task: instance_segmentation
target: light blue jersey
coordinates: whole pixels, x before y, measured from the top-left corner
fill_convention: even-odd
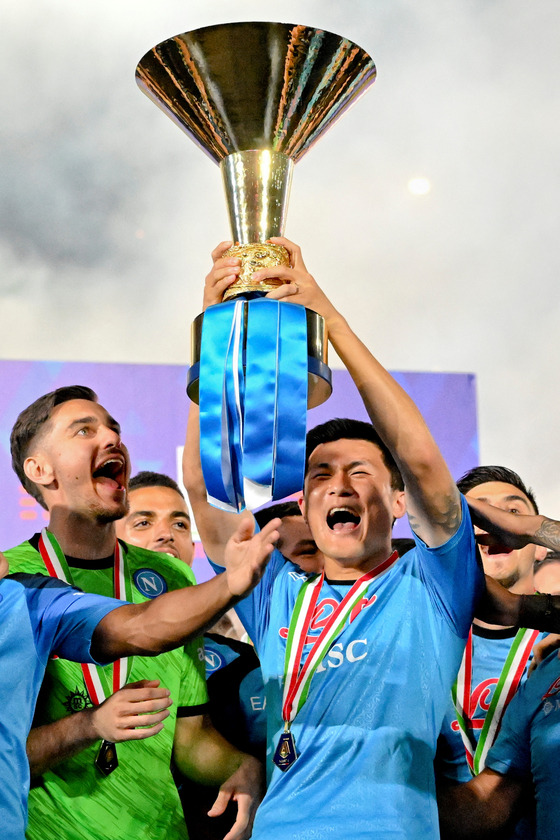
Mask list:
[[[473,617],[475,603],[483,584],[468,509],[463,499],[463,521],[457,533],[442,547],[429,549],[419,540],[415,549],[394,561],[373,579],[366,594],[367,605],[352,616],[330,648],[312,680],[308,698],[292,726],[299,757],[285,773],[270,761],[282,730],[282,688],[287,630],[298,591],[308,576],[275,551],[259,586],[236,608],[259,653],[267,691],[269,789],[258,811],[253,831],[254,840],[269,840],[274,835],[286,840],[315,840],[329,838],[407,840],[439,837],[433,766],[436,741]],[[308,636],[312,642],[336,606],[348,590],[348,584],[324,581]]]
[[[509,774],[534,783],[535,789],[537,816],[537,840],[557,840],[560,822],[560,794],[558,788],[558,758],[560,751],[560,661],[555,650],[537,669],[531,677],[518,691],[506,711],[498,737],[487,758],[487,767],[503,775]]]
[[[26,754],[26,741],[31,726],[36,700],[48,660],[52,653],[80,662],[91,662],[90,644],[94,628],[104,616],[124,602],[82,593],[55,579],[40,575],[16,574],[0,580],[0,651],[1,673],[0,726],[0,820],[2,840],[23,840],[27,816],[27,797],[29,789],[29,765]]]
[[[517,632],[516,628],[505,628],[495,629],[482,627],[474,624],[472,644],[472,701],[474,708],[472,733],[477,743],[501,673]],[[468,782],[472,777],[467,763],[464,744],[461,737],[456,710],[450,697],[439,741],[436,764],[437,774],[448,780],[455,782]],[[522,676],[521,683],[526,680],[528,668],[532,658],[531,654]],[[535,645],[548,634],[542,633],[536,638]]]

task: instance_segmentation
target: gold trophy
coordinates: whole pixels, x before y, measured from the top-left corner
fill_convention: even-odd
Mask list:
[[[367,53],[351,41],[329,32],[300,25],[266,22],[244,22],[211,26],[178,35],[155,46],[140,61],[135,72],[139,87],[221,167],[234,245],[228,253],[242,258],[242,270],[238,280],[227,290],[226,297],[263,295],[283,281],[253,282],[252,273],[262,267],[290,262],[285,248],[266,242],[270,237],[283,236],[293,167],[323,133],[375,80],[375,65]],[[308,407],[313,407],[326,400],[332,391],[330,370],[327,365],[327,339],[323,318],[307,309],[308,359]],[[187,388],[189,397],[198,402],[198,373],[202,325],[202,314],[193,323],[192,359]]]

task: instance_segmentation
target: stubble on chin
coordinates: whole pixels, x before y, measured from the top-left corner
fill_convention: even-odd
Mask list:
[[[96,521],[101,525],[112,523],[124,517],[128,513],[129,507],[128,497],[125,497],[124,501],[120,504],[116,504],[110,508],[106,508],[100,505],[93,511]]]
[[[504,589],[508,590],[515,585],[518,581],[520,576],[518,572],[515,572],[509,575],[499,578],[494,578]]]

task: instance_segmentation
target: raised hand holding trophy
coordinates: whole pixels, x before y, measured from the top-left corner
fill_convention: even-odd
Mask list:
[[[306,409],[324,401],[331,394],[331,375],[327,363],[327,337],[322,317],[293,303],[272,301],[262,297],[283,281],[253,282],[252,275],[258,268],[290,263],[287,250],[266,240],[283,235],[293,166],[328,128],[376,79],[373,61],[359,46],[333,33],[294,24],[251,22],[211,26],[178,35],[157,45],[142,58],[135,73],[140,88],[221,167],[234,244],[228,253],[241,258],[241,273],[223,297],[229,302],[208,308],[193,324],[193,352],[187,387],[189,396],[200,403],[201,459],[210,502],[237,511],[289,495],[302,488],[305,445]]]

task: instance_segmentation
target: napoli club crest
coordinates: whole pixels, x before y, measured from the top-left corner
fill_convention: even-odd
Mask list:
[[[136,571],[133,576],[134,583],[139,592],[144,596],[151,599],[156,597],[166,592],[168,588],[165,580],[162,575],[152,569],[143,568]]]
[[[225,661],[219,653],[205,646],[204,652],[204,656],[207,674],[213,673],[221,669],[225,665]]]

